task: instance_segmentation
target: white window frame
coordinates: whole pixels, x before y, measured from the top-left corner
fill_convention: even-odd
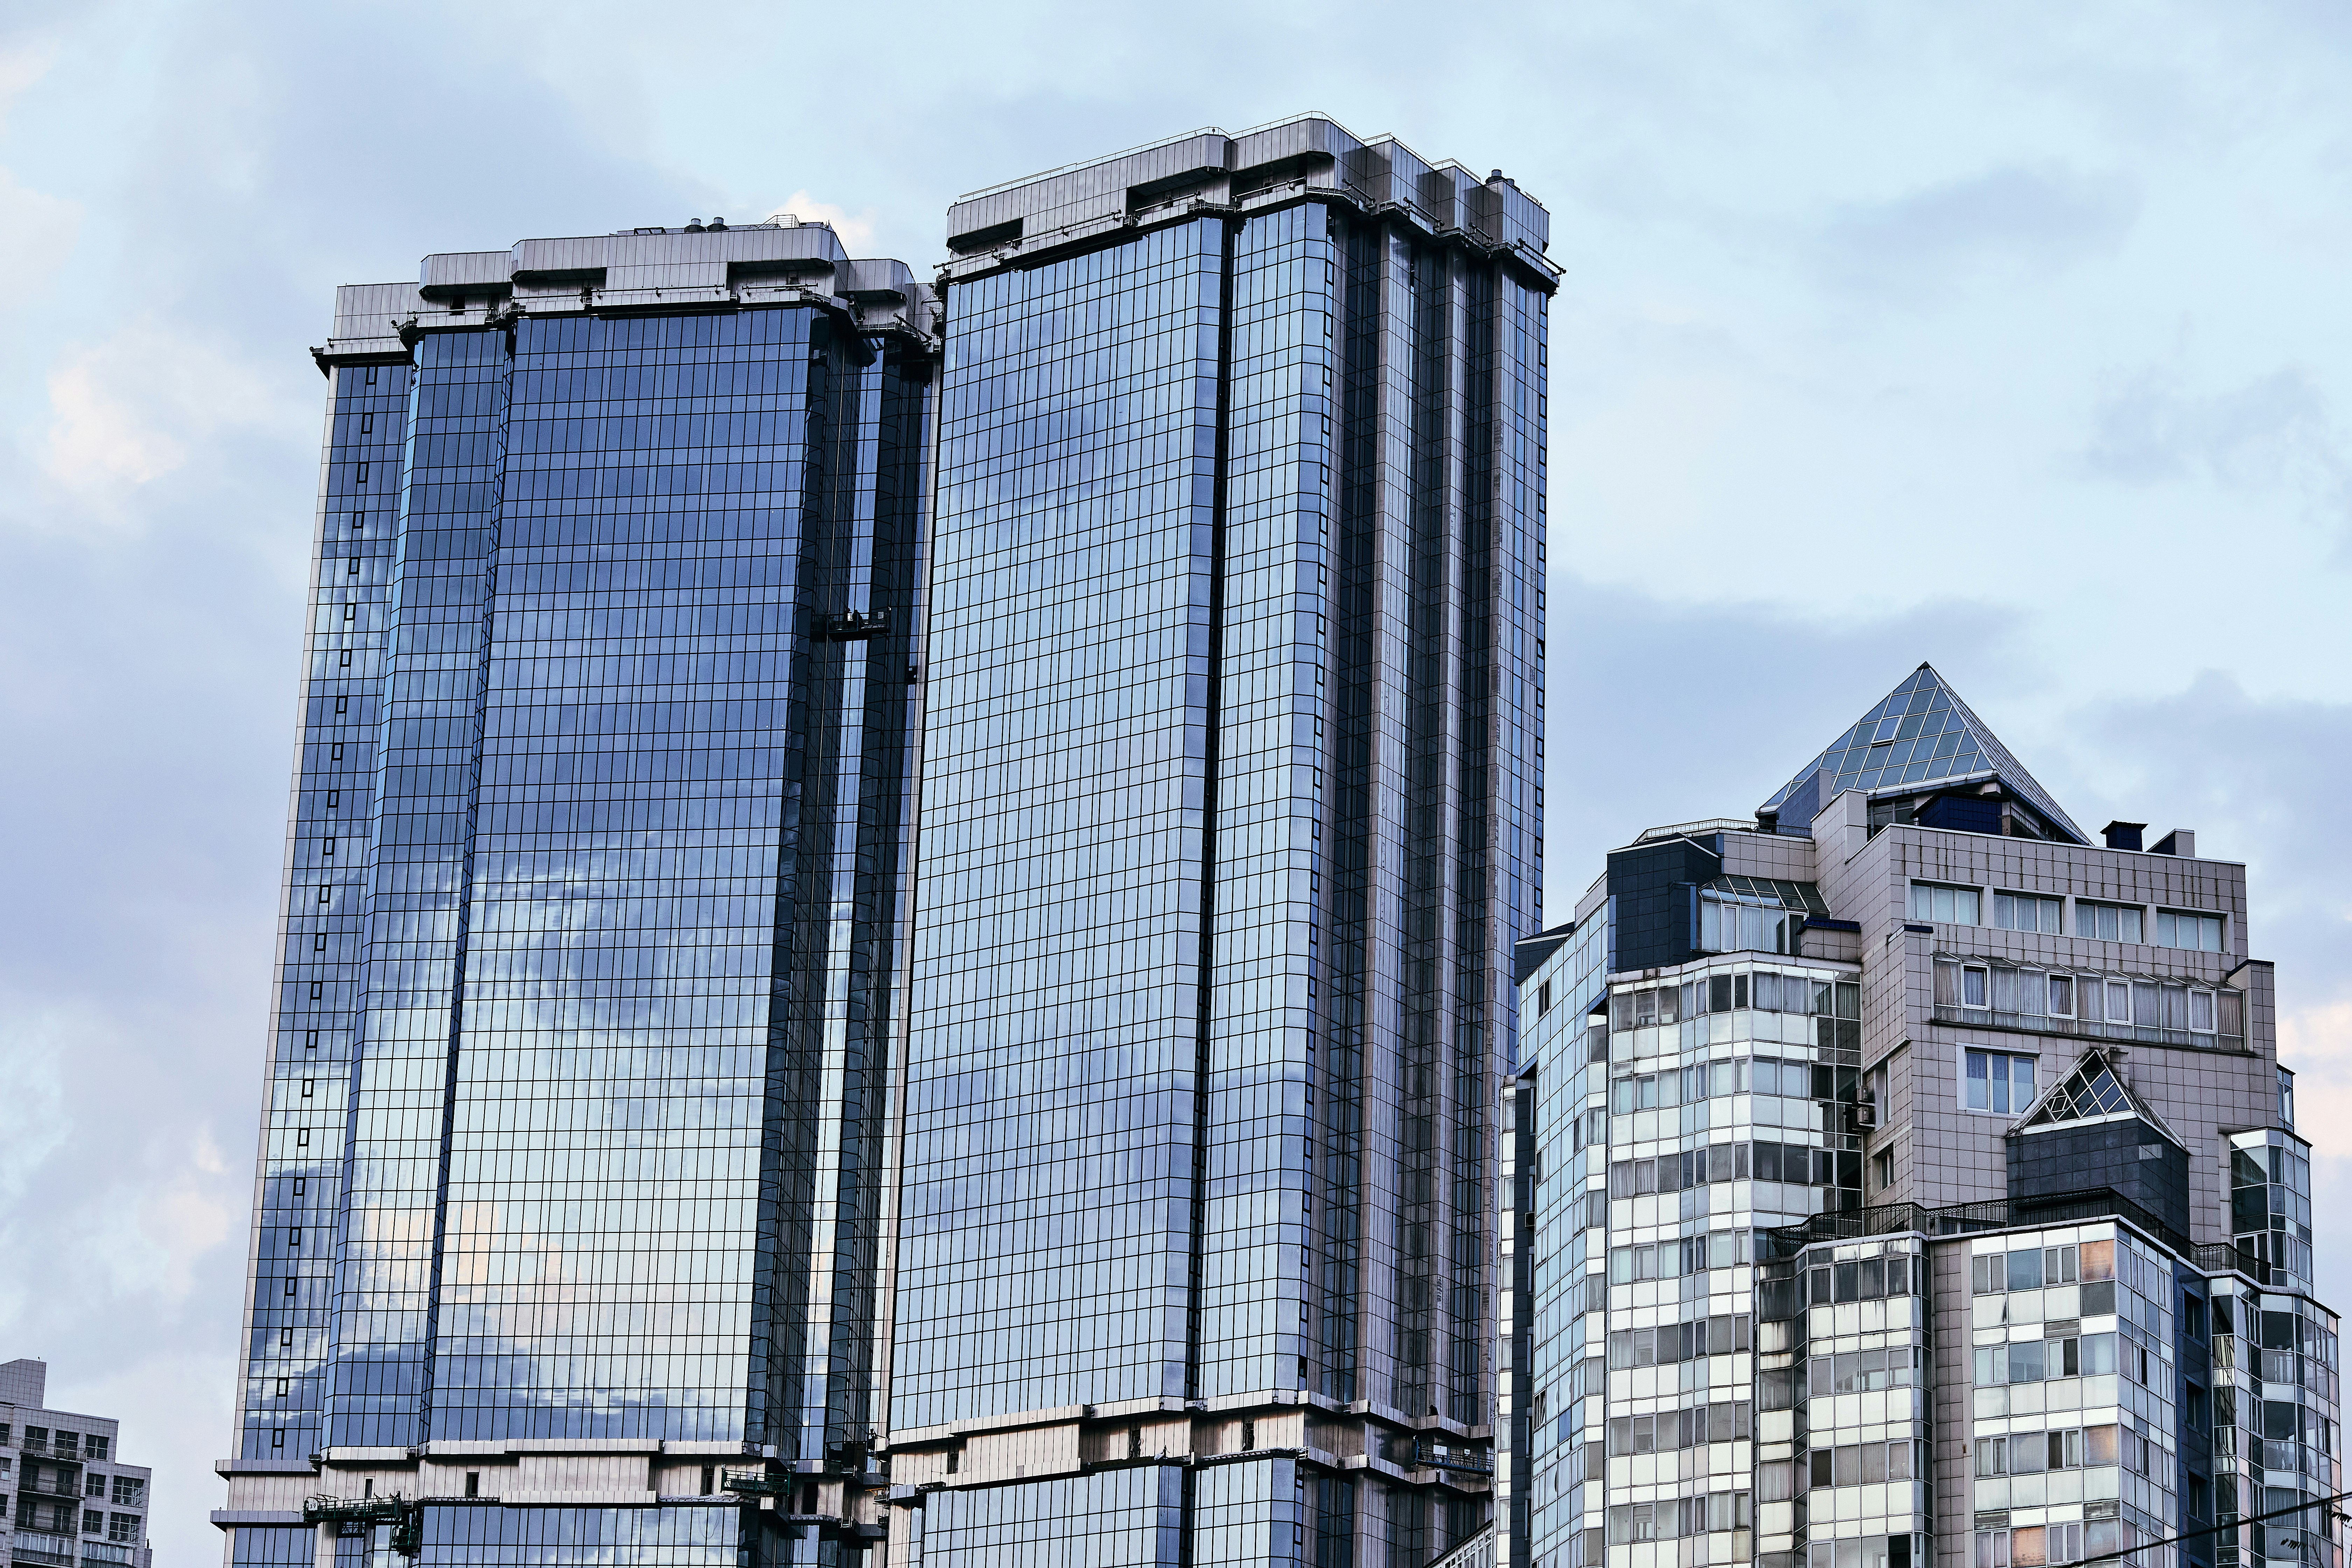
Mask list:
[[[2189,1030],[2200,1034],[2216,1034],[2218,1030],[2218,998],[2211,989],[2201,987],[2190,987],[2189,993]],[[2203,1009],[2204,1022],[2200,1025],[2198,1020],[2200,1002]]]
[[[2102,1004],[2098,1022],[2129,1026],[2132,1022],[2131,984],[2126,980],[2102,975],[2095,977],[2101,987]],[[2120,1017],[2116,1016],[2114,1010],[2117,992],[2122,994],[2124,1012]]]
[[[2070,973],[2052,971],[2046,974],[2045,1015],[2052,1017],[2073,1018],[2078,1016],[2079,977]],[[2057,989],[2061,982],[2064,984],[2067,994],[2067,1005],[2063,1010],[2057,1005],[2056,997]]]
[[[2147,907],[2121,901],[2076,898],[2074,901],[2074,920],[2071,934],[2086,939],[2147,945],[2150,935]],[[2118,933],[2111,938],[2101,934],[2095,929],[2089,931],[2082,930],[2083,912],[2086,910],[2110,910],[2118,914]],[[2122,916],[2127,912],[2135,914],[2140,930],[2137,936],[2124,934]]]
[[[1996,889],[1992,894],[1994,929],[2026,931],[2042,934],[2063,934],[2063,897],[2028,892]],[[2012,923],[2003,924],[2000,916],[2004,900],[2011,906],[2012,921],[2016,905],[2021,901],[2032,907],[2037,922],[2032,927],[2018,927]],[[2045,905],[2053,906],[2056,913],[2057,926],[2046,929],[2038,924]]]
[[[2022,1114],[2047,1088],[2040,1065],[2040,1054],[2036,1052],[2008,1050],[1979,1045],[1963,1044],[1956,1047],[1957,1101],[1962,1112],[2011,1119]],[[2007,1111],[1991,1108],[1990,1088],[1987,1107],[1975,1107],[1968,1101],[1969,1080],[1967,1058],[1972,1053],[1982,1054],[2009,1065],[2021,1058],[2032,1063],[2033,1087],[2024,1104],[2014,1104]],[[2014,1066],[2008,1066],[2007,1074],[2012,1090],[2014,1087]]]
[[[1990,973],[1989,965],[1964,963],[1959,967],[1959,982],[1957,1001],[1961,1009],[1976,1011],[1990,1011]],[[1978,999],[1972,1003],[1969,999],[1970,976],[1975,976]]]
[[[1910,884],[1908,910],[1910,920],[1929,923],[1980,926],[1983,922],[1983,889],[1913,878]],[[1952,894],[1953,912],[1949,917],[1939,916],[1934,910],[1934,895],[1938,892]],[[1969,900],[1972,910],[1971,918],[1960,919],[1960,900],[1963,895]],[[1922,890],[1927,892],[1928,913],[1918,912]]]
[[[2178,951],[2227,952],[2229,933],[2227,916],[2216,911],[2158,907],[2154,911],[2155,929],[2152,944]],[[2174,923],[2174,933],[2177,939],[2179,922],[2185,920],[2200,922],[2212,921],[2217,942],[2216,947],[2190,946],[2176,941],[2164,941],[2165,925],[2168,920]]]

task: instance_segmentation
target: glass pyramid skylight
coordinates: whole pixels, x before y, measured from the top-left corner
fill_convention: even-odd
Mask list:
[[[2122,1082],[2105,1054],[2095,1047],[2086,1050],[2069,1073],[2033,1107],[2018,1124],[2021,1131],[2064,1123],[2095,1121],[2116,1115],[2133,1115],[2175,1143],[2181,1142],[2145,1101]]]
[[[2053,827],[2083,844],[2091,841],[1931,667],[1926,662],[1769,799],[1761,809],[1764,813],[1788,813],[1793,826],[1807,826],[1823,805],[1850,788],[1875,794],[1981,774],[1995,774],[2004,786],[2036,808]]]

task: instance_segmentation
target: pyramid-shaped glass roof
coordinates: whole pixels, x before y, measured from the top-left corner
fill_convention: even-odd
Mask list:
[[[1925,663],[1771,797],[1760,810],[1793,816],[1795,826],[1808,825],[1822,805],[1848,789],[1879,793],[1977,776],[1997,776],[2003,786],[2035,807],[2053,826],[2082,844],[2091,841],[1928,663]]]
[[[2177,1144],[2181,1141],[2145,1101],[2125,1084],[2104,1052],[2095,1047],[2085,1051],[2069,1072],[2029,1110],[2018,1124],[2021,1131],[2065,1123],[2093,1121],[2118,1116],[2135,1117]]]

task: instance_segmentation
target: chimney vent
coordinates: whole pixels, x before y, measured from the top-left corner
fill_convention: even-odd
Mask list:
[[[2151,853],[2189,858],[2196,858],[2195,833],[2189,829],[2174,829],[2151,846]]]
[[[2106,847],[2112,849],[2139,851],[2143,847],[2143,836],[2147,824],[2118,821],[2111,821],[2104,830]]]

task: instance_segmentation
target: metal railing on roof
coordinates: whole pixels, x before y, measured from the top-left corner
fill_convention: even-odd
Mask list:
[[[1703,836],[1722,832],[1758,832],[1758,826],[1752,819],[1710,818],[1654,827],[1643,832],[1634,842],[1639,845],[1676,837]]]
[[[2032,1197],[1997,1199],[1939,1207],[1903,1203],[1819,1214],[1796,1224],[1766,1231],[1773,1258],[1791,1259],[1808,1247],[1830,1241],[1860,1239],[1871,1236],[1914,1232],[1932,1237],[1959,1236],[1996,1230],[2081,1223],[2099,1219],[2120,1219],[2147,1234],[2177,1256],[2203,1268],[2199,1251],[2231,1253],[2225,1268],[2242,1268],[2236,1248],[2200,1247],[2164,1220],[2112,1188],[2099,1187]]]

